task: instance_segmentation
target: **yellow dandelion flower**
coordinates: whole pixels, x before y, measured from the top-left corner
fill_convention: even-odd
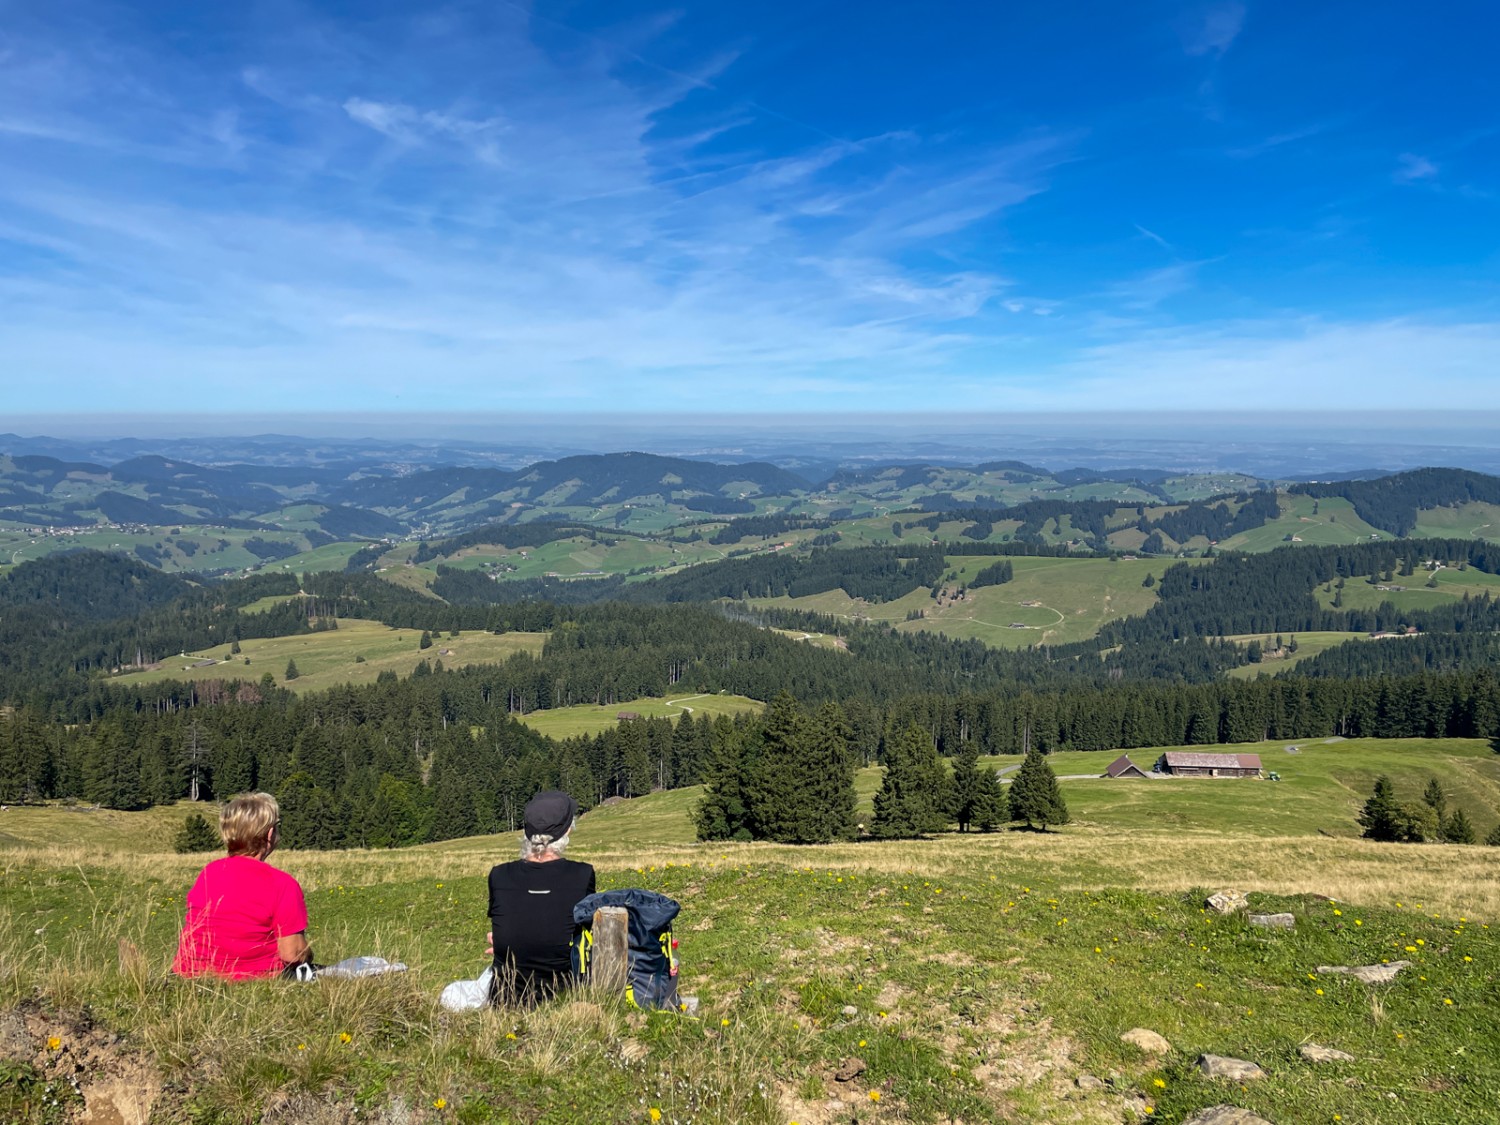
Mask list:
[[[879,1018],[883,1019],[887,1018],[887,1014],[884,1010],[879,1013]]]
[[[305,1043],[298,1043],[296,1049],[299,1051],[305,1051],[307,1048]]]
[[[1473,958],[1467,955],[1462,959],[1466,962],[1472,962]]]
[[[1454,1002],[1449,998],[1445,998],[1444,1001],[1445,1006],[1451,1006]]]
[[[1417,948],[1411,945],[1405,946],[1405,951],[1413,953],[1417,952]]]
[[[511,1033],[507,1033],[506,1038],[508,1040],[515,1040],[518,1038],[514,1032],[509,1032]]]
[[[60,1049],[63,1041],[57,1036],[52,1036],[47,1039],[47,1048],[54,1051]]]
[[[653,1123],[661,1121],[662,1114],[657,1107],[650,1107],[648,1111],[649,1118]]]
[[[1362,926],[1362,920],[1356,918],[1353,923],[1357,926]]]
[[[439,1097],[433,1101],[433,1107],[441,1111],[447,1107],[447,1103],[445,1098]]]
[[[1166,1085],[1165,1080],[1159,1077],[1153,1080],[1153,1085],[1158,1088],[1165,1088]]]
[[[1416,944],[1419,946],[1425,946],[1425,939],[1416,938]]]
[[[347,1032],[341,1032],[339,1038],[342,1043],[347,1044],[352,1041],[352,1035]]]
[[[726,1017],[721,1019],[721,1026],[726,1027],[730,1026],[730,1020]]]
[[[881,1096],[879,1091],[869,1091],[869,1099],[874,1102],[878,1102]]]
[[[1320,996],[1324,995],[1324,990],[1320,988],[1316,990],[1316,995]]]
[[[866,1040],[861,1039],[858,1043],[859,1048],[863,1048],[867,1046]]]
[[[1102,953],[1102,948],[1097,946],[1094,949],[1094,953],[1098,954]]]
[[[1334,908],[1333,913],[1336,916],[1341,916],[1343,911]]]

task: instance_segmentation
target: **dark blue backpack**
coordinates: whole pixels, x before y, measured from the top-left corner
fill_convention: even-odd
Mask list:
[[[584,927],[573,949],[573,968],[579,976],[587,978],[593,939],[591,928],[595,911],[602,907],[624,907],[628,910],[629,959],[626,1000],[632,1006],[644,1009],[678,1009],[677,984],[678,967],[674,951],[675,944],[670,927],[680,910],[680,905],[669,897],[642,889],[626,889],[595,893],[578,902],[573,909],[573,922]]]

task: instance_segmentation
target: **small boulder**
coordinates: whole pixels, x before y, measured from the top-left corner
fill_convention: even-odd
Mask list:
[[[1183,1125],[1273,1125],[1269,1121],[1247,1110],[1227,1105],[1218,1105],[1203,1109],[1184,1120]]]
[[[1411,966],[1412,962],[1401,960],[1386,963],[1362,966],[1318,966],[1316,972],[1321,973],[1349,975],[1367,984],[1386,983],[1393,981],[1401,970]]]
[[[1299,1053],[1303,1059],[1315,1063],[1338,1062],[1349,1062],[1354,1061],[1354,1056],[1344,1051],[1309,1043],[1302,1045],[1299,1049]]]
[[[1147,1054],[1156,1055],[1163,1055],[1170,1054],[1173,1049],[1170,1043],[1158,1033],[1149,1029],[1137,1027],[1123,1033],[1120,1037],[1121,1041],[1131,1044]]]
[[[1209,1054],[1203,1054],[1197,1061],[1198,1068],[1207,1078],[1243,1081],[1265,1077],[1265,1073],[1256,1063],[1246,1060]]]
[[[845,1017],[853,1017],[857,1016],[859,1011],[857,1007],[853,1005],[846,1005],[841,1010],[841,1014]]]
[[[1269,914],[1250,914],[1247,919],[1250,925],[1266,928],[1295,929],[1296,920],[1293,914],[1284,912]]]
[[[1206,908],[1215,914],[1228,915],[1247,908],[1248,904],[1247,896],[1244,892],[1236,890],[1224,890],[1216,893],[1208,897],[1205,903]]]
[[[848,1082],[859,1076],[867,1069],[866,1064],[863,1060],[857,1057],[852,1057],[843,1061],[834,1073],[835,1080],[839,1082]]]
[[[1105,1089],[1107,1085],[1105,1081],[1093,1075],[1087,1074],[1077,1076],[1075,1083],[1079,1089],[1087,1091],[1095,1091]]]

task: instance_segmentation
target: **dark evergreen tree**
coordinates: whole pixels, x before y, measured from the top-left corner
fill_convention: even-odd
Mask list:
[[[749,812],[750,830],[755,838],[790,843],[816,842],[815,823],[820,811],[815,807],[805,768],[811,736],[806,716],[790,693],[783,691],[767,706],[753,766],[744,775],[744,793]]]
[[[747,841],[752,838],[743,782],[743,773],[746,767],[745,736],[727,716],[718,716],[713,725],[709,762],[706,769],[704,796],[693,814],[699,840],[736,840]]]
[[[289,659],[284,674],[284,680],[288,682],[299,678],[300,674],[294,659]]]
[[[931,736],[913,723],[886,741],[883,779],[874,799],[874,813],[871,828],[872,835],[883,838],[912,837],[939,830],[944,826],[947,801],[945,772]]]
[[[1473,826],[1462,809],[1458,809],[1442,823],[1441,828],[1442,837],[1449,843],[1462,844],[1473,844],[1476,840],[1476,836]]]
[[[424,650],[429,649],[432,645],[431,633],[427,630],[422,630],[419,640],[419,650]]]
[[[1500,847],[1500,823],[1497,824],[1486,837],[1484,841],[1487,846],[1496,847]]]
[[[1434,777],[1429,780],[1423,792],[1423,802],[1433,810],[1440,822],[1443,818],[1446,810],[1446,797],[1439,781]]]
[[[1034,751],[1027,754],[1007,792],[1009,820],[1025,822],[1028,828],[1039,827],[1044,832],[1049,824],[1060,825],[1067,824],[1070,818],[1054,772],[1041,753]]]
[[[1388,775],[1379,775],[1375,781],[1372,796],[1365,802],[1357,819],[1363,829],[1362,837],[1382,842],[1394,842],[1399,839],[1398,806],[1394,793],[1394,787]]]
[[[176,853],[188,853],[218,850],[223,844],[219,831],[204,817],[198,813],[191,813],[174,837],[173,846]]]

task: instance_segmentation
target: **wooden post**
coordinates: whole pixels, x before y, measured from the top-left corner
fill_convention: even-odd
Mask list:
[[[627,908],[606,906],[595,910],[592,927],[593,942],[590,957],[590,979],[592,989],[601,996],[612,997],[622,995],[628,979],[629,939],[629,914]]]

